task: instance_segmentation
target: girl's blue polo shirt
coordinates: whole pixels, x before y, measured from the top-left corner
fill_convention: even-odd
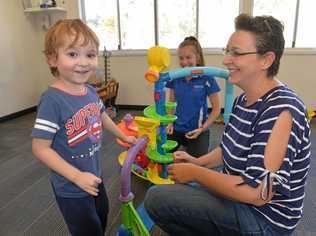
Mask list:
[[[179,132],[188,132],[197,128],[201,126],[208,116],[208,104],[207,100],[208,96],[212,94],[221,91],[214,77],[205,75],[200,76],[195,76],[190,80],[186,80],[185,77],[181,78],[175,79],[166,83],[167,88],[173,89],[175,97],[177,103],[176,112],[177,119],[174,124],[174,129]]]

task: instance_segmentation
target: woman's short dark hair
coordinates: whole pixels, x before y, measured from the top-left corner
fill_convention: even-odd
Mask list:
[[[235,30],[241,30],[248,31],[255,34],[256,38],[256,48],[258,53],[262,55],[269,51],[274,52],[275,56],[275,60],[271,66],[268,70],[267,75],[270,76],[275,76],[278,72],[280,64],[280,60],[283,54],[285,42],[283,34],[284,27],[282,23],[274,17],[270,16],[259,16],[253,17],[246,14],[241,14],[235,18]]]

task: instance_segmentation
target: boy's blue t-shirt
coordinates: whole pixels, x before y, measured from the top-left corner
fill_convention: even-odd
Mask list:
[[[176,112],[177,119],[174,124],[174,129],[179,132],[188,132],[192,130],[196,129],[201,126],[208,116],[208,104],[207,100],[208,96],[212,94],[221,91],[214,77],[205,75],[195,76],[189,81],[184,78],[175,79],[166,83],[167,88],[173,89],[175,97],[177,103]]]
[[[51,147],[67,162],[82,171],[91,173],[101,178],[101,169],[99,160],[102,137],[102,122],[101,115],[105,110],[104,106],[93,87],[87,85],[86,94],[82,95],[72,95],[58,89],[51,87],[42,95],[38,108],[36,120],[31,136],[36,138],[52,140]],[[83,197],[89,194],[62,176],[53,171],[51,173],[51,180],[57,195],[63,197]]]

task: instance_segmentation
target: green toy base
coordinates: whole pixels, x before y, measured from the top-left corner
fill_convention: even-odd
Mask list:
[[[144,115],[149,118],[156,119],[154,120],[159,120],[162,124],[166,125],[170,123],[172,123],[178,118],[174,115],[170,115],[168,114],[164,116],[157,114],[155,107],[155,105],[150,105],[144,109]]]
[[[166,153],[166,155],[161,155],[158,151],[153,149],[147,148],[146,150],[146,154],[150,160],[151,160],[157,163],[164,164],[168,164],[173,162],[173,154],[171,153]]]

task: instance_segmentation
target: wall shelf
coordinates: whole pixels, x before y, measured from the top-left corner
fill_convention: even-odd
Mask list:
[[[37,7],[35,8],[25,8],[24,11],[26,13],[49,13],[62,12],[66,12],[66,9],[61,7],[55,7],[41,8]]]
[[[67,17],[66,16],[67,12],[66,8],[60,7],[49,7],[45,8],[35,7],[30,7],[28,8],[24,8],[24,12],[26,16],[33,18],[37,21],[39,21],[43,30],[46,30],[54,23],[59,19]]]

